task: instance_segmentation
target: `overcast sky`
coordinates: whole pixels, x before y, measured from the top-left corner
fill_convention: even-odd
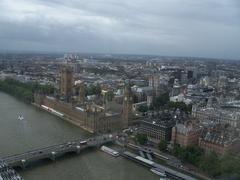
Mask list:
[[[240,59],[240,0],[0,0],[0,50],[36,51],[69,52],[123,53],[138,54],[151,54],[177,56],[191,56],[212,57]]]

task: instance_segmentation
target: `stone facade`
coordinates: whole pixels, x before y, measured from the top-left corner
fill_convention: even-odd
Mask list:
[[[214,152],[218,154],[222,155],[226,153],[238,153],[240,148],[240,144],[239,139],[235,139],[234,141],[227,143],[220,143],[216,142],[208,141],[202,138],[200,138],[199,141],[199,147],[203,149],[206,153],[213,152]]]
[[[44,105],[53,109],[63,114],[64,114],[64,119],[92,133],[96,133],[109,132],[119,129],[121,129],[122,122],[122,118],[120,113],[116,113],[106,112],[103,107],[92,104],[87,105],[83,107],[78,107],[66,102],[60,101],[52,97],[37,95],[35,95],[35,103],[39,105]]]
[[[230,125],[233,127],[238,128],[240,127],[240,113],[238,112],[233,112],[219,108],[205,107],[199,107],[195,105],[194,105],[192,109],[192,113],[193,117],[200,121],[200,122],[204,124],[215,123],[229,124]]]
[[[238,150],[239,151],[240,144],[239,143],[239,137],[237,131],[235,131],[232,127],[220,124],[216,124],[209,127],[205,128],[199,139],[199,147],[203,149],[206,153],[213,152],[214,152],[221,155],[225,154],[227,152],[233,152]]]

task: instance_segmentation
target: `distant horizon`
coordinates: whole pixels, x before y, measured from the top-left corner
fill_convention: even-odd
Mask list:
[[[106,55],[104,56],[110,55],[117,56],[115,55],[133,56],[148,56],[172,58],[186,58],[203,59],[208,60],[206,59],[213,60],[227,60],[236,61],[240,61],[240,58],[235,59],[233,58],[213,57],[195,56],[186,56],[188,55],[183,56],[169,55],[151,54],[143,54],[125,53],[113,53],[95,52],[73,52],[55,51],[41,51],[27,50],[21,51],[23,50],[0,50],[0,54],[37,54],[42,55],[53,54],[58,55],[70,54],[74,54],[97,55]],[[149,60],[151,60],[150,58]]]

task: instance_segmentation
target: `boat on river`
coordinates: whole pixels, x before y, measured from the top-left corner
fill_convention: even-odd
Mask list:
[[[162,177],[166,177],[165,171],[162,170],[158,168],[151,168],[150,171],[153,172],[153,173],[158,175]]]
[[[24,120],[24,117],[21,115],[19,115],[18,118],[18,120]]]
[[[119,156],[119,152],[116,151],[112,149],[105,146],[103,146],[102,145],[101,150],[115,157]]]

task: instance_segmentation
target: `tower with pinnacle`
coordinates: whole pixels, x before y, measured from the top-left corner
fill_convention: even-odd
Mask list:
[[[133,98],[131,89],[129,81],[128,83],[125,83],[124,91],[123,106],[122,118],[123,128],[127,128],[130,124],[131,125],[132,118],[133,118],[132,114],[132,110]]]

